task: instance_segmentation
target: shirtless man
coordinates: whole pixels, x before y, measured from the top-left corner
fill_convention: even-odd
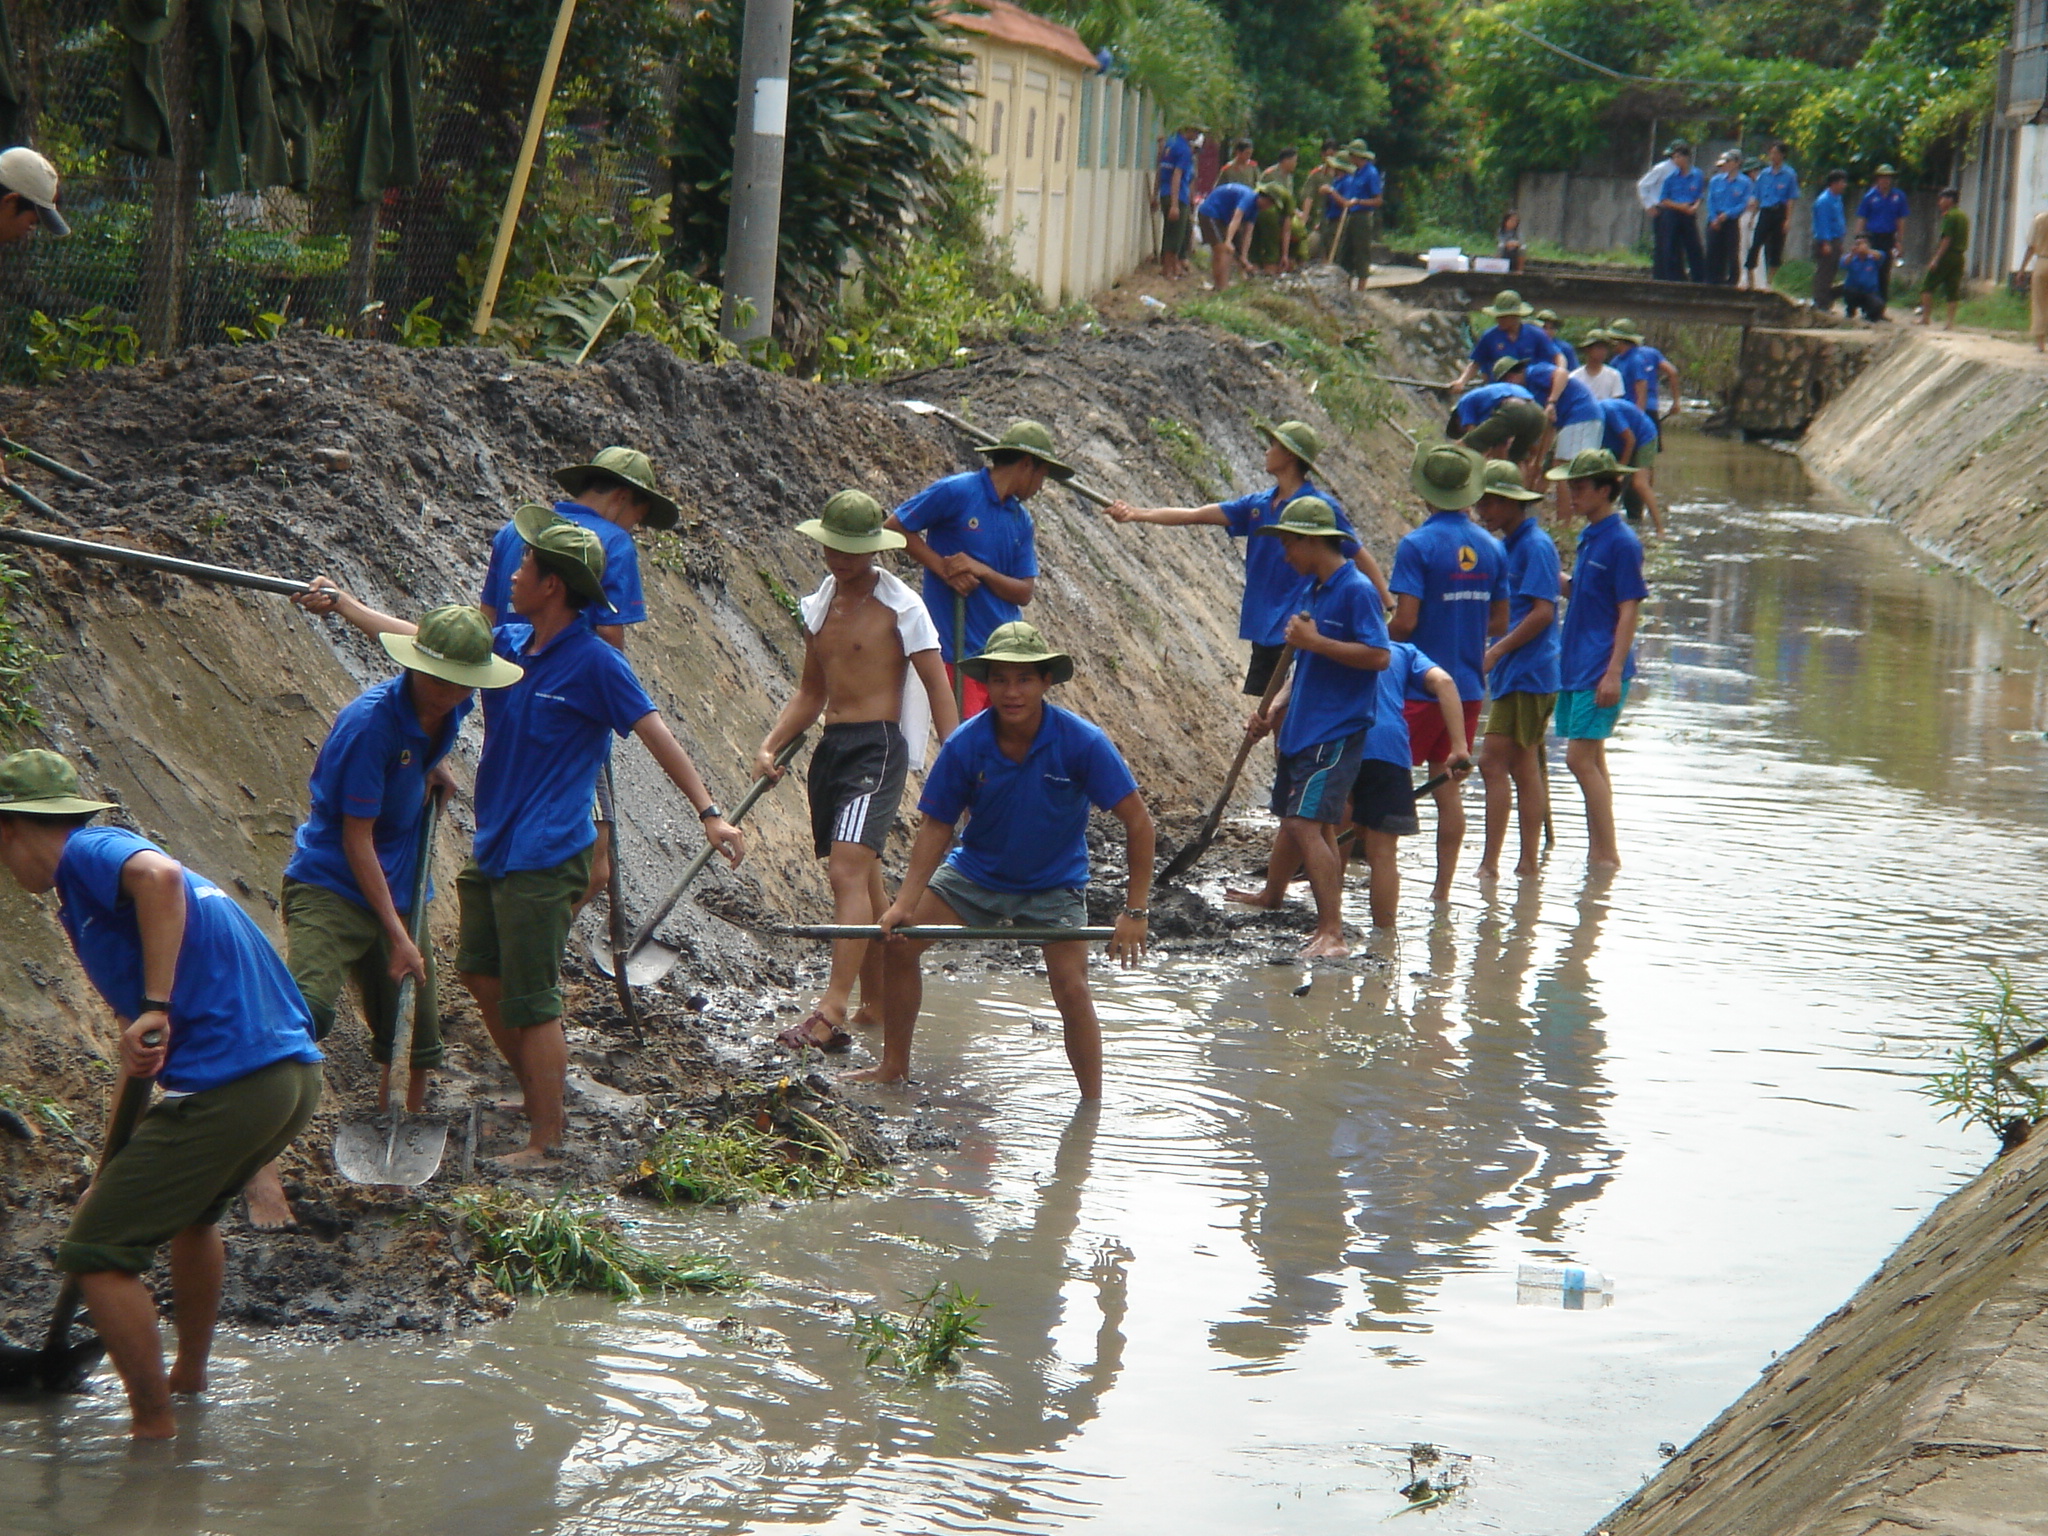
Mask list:
[[[879,551],[905,548],[906,536],[884,527],[885,510],[863,491],[845,490],[830,499],[817,517],[797,529],[823,546],[828,578],[800,607],[808,634],[800,684],[756,753],[756,773],[780,779],[777,753],[824,714],[825,732],[811,760],[809,786],[815,852],[826,860],[839,924],[870,924],[887,906],[879,856],[896,816],[909,765],[923,763],[928,726],[936,719],[942,741],[958,727],[958,715],[943,665],[936,628],[918,594],[874,562]],[[836,942],[827,990],[806,1018],[777,1037],[787,1048],[847,1049],[847,1011],[854,980],[861,977],[863,1006],[855,1023],[878,1023],[882,1008],[882,962],[865,939]]]

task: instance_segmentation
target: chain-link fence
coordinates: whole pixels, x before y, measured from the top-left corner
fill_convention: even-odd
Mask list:
[[[15,136],[49,155],[64,176],[63,207],[76,233],[65,241],[39,236],[0,253],[0,369],[15,376],[125,348],[156,352],[295,322],[351,334],[425,338],[469,325],[558,0],[3,0],[19,106]],[[667,191],[664,157],[675,77],[659,28],[630,25],[651,0],[596,0],[581,7],[525,205],[508,284],[547,266],[647,249],[646,229],[633,230],[634,200]]]

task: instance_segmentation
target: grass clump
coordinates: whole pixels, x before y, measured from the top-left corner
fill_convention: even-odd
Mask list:
[[[965,1292],[954,1282],[935,1282],[923,1293],[905,1293],[913,1308],[909,1313],[855,1312],[852,1330],[856,1346],[862,1350],[866,1365],[910,1379],[956,1371],[959,1354],[986,1344],[977,1324],[987,1309],[976,1293]]]
[[[1229,479],[1229,466],[1192,426],[1172,418],[1150,418],[1149,428],[1160,442],[1169,460],[1184,474],[1206,501],[1221,502]]]
[[[1960,1119],[1987,1128],[2011,1146],[2024,1138],[2028,1128],[2048,1114],[2048,1088],[2016,1071],[2021,1061],[2004,1068],[1997,1063],[2048,1035],[2048,1025],[2023,1001],[2009,971],[1992,969],[1992,994],[1981,999],[1962,1023],[1962,1039],[1944,1054],[1945,1069],[1932,1073],[1918,1091],[1943,1110],[1942,1119]]]
[[[1391,417],[1392,393],[1375,375],[1380,348],[1377,331],[1351,329],[1335,316],[1302,299],[1246,283],[1222,294],[1201,297],[1181,304],[1177,312],[1186,317],[1214,325],[1250,340],[1278,345],[1297,371],[1309,378],[1308,388],[1338,425],[1352,432],[1363,431]]]
[[[616,1219],[597,1208],[573,1204],[565,1191],[544,1204],[524,1195],[502,1191],[462,1191],[449,1202],[461,1226],[479,1241],[481,1269],[504,1292],[519,1294],[544,1294],[566,1290],[585,1290],[636,1300],[645,1288],[724,1292],[744,1288],[747,1279],[722,1259],[704,1256],[670,1257],[653,1253],[631,1242]]]
[[[835,1196],[887,1182],[887,1173],[861,1162],[837,1133],[811,1115],[785,1103],[788,1127],[739,1118],[712,1129],[684,1125],[670,1129],[655,1143],[641,1165],[635,1189],[669,1203],[742,1204],[764,1199],[803,1199]]]

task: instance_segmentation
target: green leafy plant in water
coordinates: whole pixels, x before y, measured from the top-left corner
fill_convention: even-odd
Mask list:
[[[1172,418],[1151,418],[1148,424],[1169,459],[1190,481],[1207,501],[1220,501],[1229,478],[1228,465],[1192,426]]]
[[[133,327],[107,320],[105,305],[97,305],[79,315],[53,320],[39,309],[30,316],[30,338],[26,350],[34,362],[39,383],[54,383],[74,372],[103,370],[112,365],[133,366],[140,354],[140,337]]]
[[[656,1142],[642,1162],[634,1189],[670,1203],[739,1204],[770,1198],[815,1198],[839,1195],[886,1182],[889,1175],[860,1161],[831,1127],[791,1105],[784,1106],[794,1126],[786,1130],[738,1119],[711,1130],[685,1125],[671,1129]]]
[[[2009,971],[1997,967],[1990,971],[1993,992],[1976,1005],[1962,1023],[1962,1039],[1943,1054],[1947,1069],[1932,1073],[1918,1091],[1943,1109],[1942,1119],[1960,1119],[1982,1126],[2010,1142],[2048,1113],[2048,1088],[2023,1074],[2024,1061],[2000,1068],[1999,1061],[2048,1034],[2048,1024],[2025,1004]]]
[[[645,1285],[661,1289],[726,1292],[744,1288],[747,1279],[721,1258],[699,1256],[673,1258],[649,1252],[630,1241],[615,1218],[597,1208],[573,1203],[566,1191],[544,1204],[523,1195],[502,1191],[462,1191],[449,1202],[458,1223],[478,1240],[480,1268],[499,1288],[510,1293],[544,1294],[564,1290],[586,1290],[637,1300]]]
[[[978,1323],[988,1310],[976,1293],[965,1292],[954,1282],[935,1282],[923,1293],[904,1293],[913,1306],[907,1314],[856,1311],[851,1331],[868,1367],[880,1367],[907,1379],[956,1371],[960,1353],[985,1345]]]

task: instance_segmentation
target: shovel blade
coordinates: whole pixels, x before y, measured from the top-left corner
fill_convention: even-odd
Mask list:
[[[637,988],[653,985],[667,976],[681,958],[680,951],[658,940],[649,938],[627,956],[626,977],[629,985]],[[615,978],[614,960],[608,945],[593,940],[587,947],[591,963],[607,978]]]
[[[87,1380],[104,1355],[106,1346],[94,1335],[56,1349],[32,1349],[0,1344],[0,1394],[56,1393],[67,1394],[85,1391]]]
[[[347,1122],[337,1132],[333,1152],[336,1169],[347,1180],[364,1184],[411,1187],[424,1183],[437,1171],[444,1153],[448,1134],[447,1123],[408,1117],[400,1126],[394,1143],[388,1116]]]

